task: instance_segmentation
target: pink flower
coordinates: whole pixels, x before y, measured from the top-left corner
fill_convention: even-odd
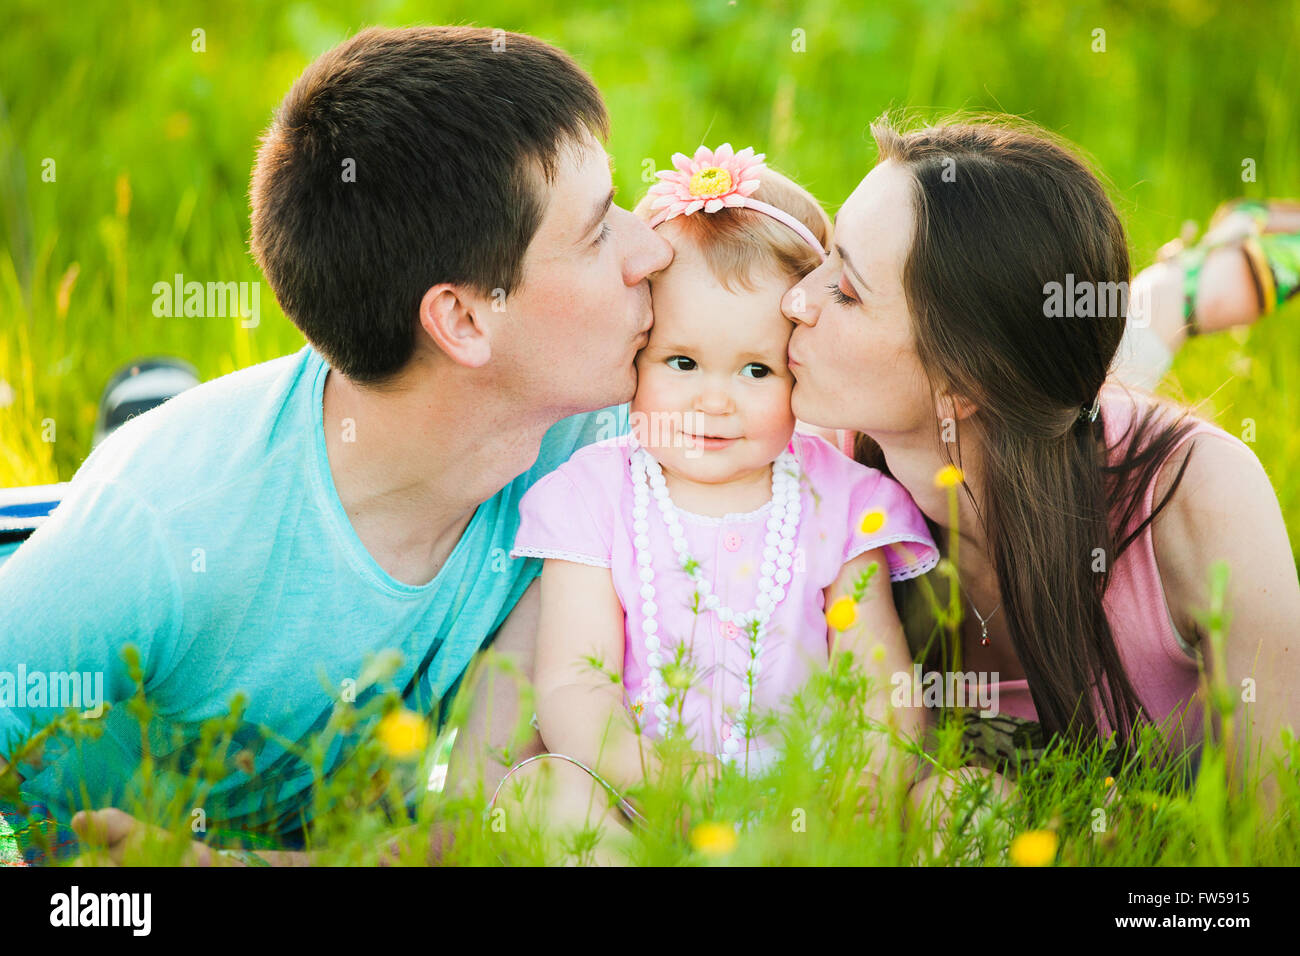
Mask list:
[[[760,186],[759,174],[765,169],[764,154],[755,155],[752,146],[735,153],[729,143],[723,143],[715,152],[701,145],[692,158],[677,152],[672,158],[676,171],[658,171],[657,176],[662,180],[648,190],[655,198],[651,210],[664,210],[655,217],[656,224],[681,214],[689,215],[701,209],[710,213],[729,206],[745,206],[745,199]]]

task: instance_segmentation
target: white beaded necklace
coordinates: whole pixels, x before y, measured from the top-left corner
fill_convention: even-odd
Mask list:
[[[753,736],[749,718],[754,689],[761,670],[761,655],[768,619],[786,595],[785,585],[790,581],[800,513],[800,467],[797,457],[788,449],[781,453],[772,466],[772,509],[767,524],[757,607],[741,614],[724,605],[713,591],[699,562],[688,553],[684,531],[670,497],[661,466],[643,447],[635,447],[630,460],[634,490],[633,516],[634,546],[641,585],[644,642],[648,671],[642,686],[642,697],[653,703],[659,737],[667,736],[670,711],[665,702],[666,694],[655,597],[653,560],[648,533],[649,501],[652,493],[662,515],[681,566],[696,586],[700,610],[712,611],[722,623],[731,623],[746,630],[750,639],[750,660],[739,697],[736,717],[732,722],[733,733],[724,741],[722,760],[733,758],[740,750],[736,730],[742,732],[747,740]]]

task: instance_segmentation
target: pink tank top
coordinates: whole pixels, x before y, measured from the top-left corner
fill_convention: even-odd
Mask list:
[[[1201,741],[1204,713],[1196,654],[1175,631],[1165,599],[1155,555],[1152,529],[1149,524],[1111,567],[1111,577],[1103,603],[1120,658],[1149,719],[1169,728],[1170,740],[1178,750]],[[1101,391],[1104,432],[1112,465],[1124,454],[1119,440],[1152,399],[1110,382]],[[1038,717],[1025,679],[995,682],[999,713],[1036,721]],[[1195,419],[1196,425],[1174,446],[1175,450],[1196,437],[1214,437],[1247,448],[1238,438],[1207,422]],[[1126,535],[1153,511],[1156,483],[1154,479],[1144,491],[1143,503],[1122,535]],[[844,443],[851,447],[852,432],[846,434]],[[1110,730],[1103,716],[1103,734]]]

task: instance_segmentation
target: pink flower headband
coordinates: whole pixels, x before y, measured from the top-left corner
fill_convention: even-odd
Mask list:
[[[692,158],[677,152],[671,157],[676,171],[658,171],[657,175],[662,181],[651,187],[649,193],[656,197],[650,209],[662,210],[648,223],[652,228],[679,215],[688,215],[701,210],[710,214],[726,207],[743,207],[766,214],[790,227],[815,249],[824,261],[827,253],[808,227],[790,214],[772,205],[750,197],[760,184],[759,174],[765,170],[764,154],[755,155],[752,146],[735,153],[730,143],[724,143],[714,152],[701,145]]]

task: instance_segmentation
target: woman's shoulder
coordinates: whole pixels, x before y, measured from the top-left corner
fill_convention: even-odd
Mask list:
[[[1111,466],[1119,465],[1133,453],[1145,449],[1168,428],[1180,426],[1182,430],[1169,443],[1146,489],[1146,512],[1162,499],[1181,481],[1180,474],[1193,485],[1203,484],[1202,478],[1216,478],[1226,474],[1262,472],[1262,466],[1254,452],[1244,441],[1188,407],[1168,399],[1115,383],[1108,383],[1101,392],[1107,459]],[[1194,471],[1189,469],[1191,460],[1198,460]],[[1183,496],[1183,501],[1200,495],[1193,493]]]
[[[1150,539],[1140,546],[1154,565],[1175,624],[1182,635],[1196,634],[1197,624],[1188,608],[1204,604],[1204,589],[1214,557],[1232,555],[1238,563],[1249,560],[1253,539],[1267,538],[1267,529],[1282,522],[1275,492],[1260,460],[1245,442],[1214,423],[1169,400],[1121,386],[1108,386],[1103,395],[1103,409],[1111,418],[1105,425],[1112,466],[1123,460],[1133,439],[1149,443],[1163,427],[1183,421],[1188,427],[1170,443],[1146,488],[1132,522],[1144,520],[1160,508],[1149,528]],[[1130,434],[1150,410],[1155,429],[1142,436]]]
[[[1100,394],[1105,440],[1111,459],[1123,458],[1132,439],[1147,441],[1156,433],[1137,434],[1137,426],[1146,420],[1156,427],[1175,424],[1181,420],[1187,423],[1188,429],[1174,447],[1179,446],[1196,435],[1207,435],[1223,439],[1252,455],[1248,446],[1194,409],[1167,398],[1127,386],[1116,381],[1112,381],[1103,386]]]

